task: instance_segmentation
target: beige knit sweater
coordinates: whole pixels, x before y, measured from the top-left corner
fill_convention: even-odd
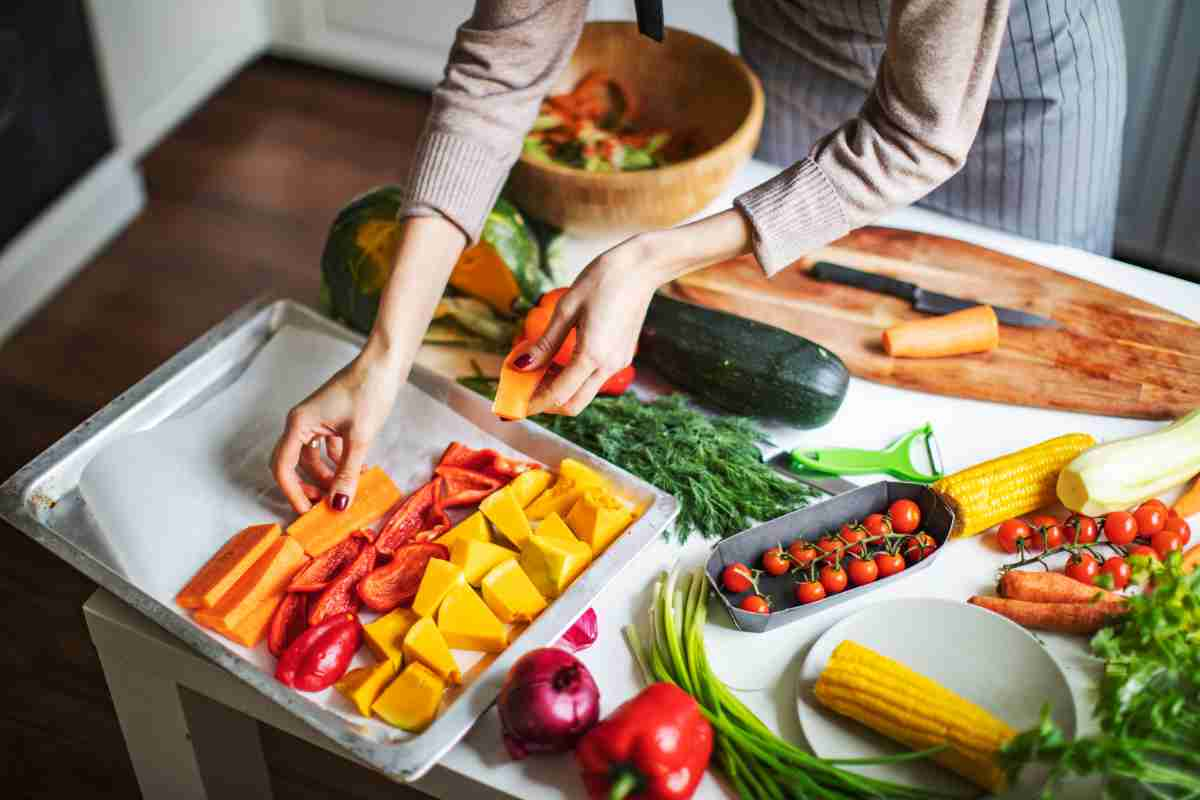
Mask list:
[[[927,194],[962,167],[981,120],[1007,19],[1009,0],[893,0],[886,50],[872,93],[858,114],[817,142],[809,156],[734,201],[752,223],[755,253],[768,274],[773,274],[808,252]],[[541,100],[564,67],[578,39],[586,14],[587,0],[478,0],[473,16],[459,29],[442,82],[434,90],[433,107],[420,141],[409,182],[404,216],[442,214],[475,240],[520,150],[523,134],[531,127]]]

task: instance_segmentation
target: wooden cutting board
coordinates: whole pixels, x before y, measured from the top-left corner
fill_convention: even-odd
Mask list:
[[[903,388],[988,401],[1146,419],[1170,419],[1200,407],[1200,324],[1125,294],[1014,257],[954,239],[891,228],[863,227],[767,280],[752,256],[702,270],[676,282],[668,291],[683,299],[769,323],[816,341],[839,355],[854,376]],[[992,353],[935,359],[902,359],[887,357],[881,346],[881,331],[898,322],[925,317],[901,299],[809,278],[806,269],[818,259],[891,276],[934,291],[1025,310],[1054,318],[1063,328],[1037,329],[1001,326],[1000,347]]]

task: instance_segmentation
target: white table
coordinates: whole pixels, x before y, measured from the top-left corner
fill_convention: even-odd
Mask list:
[[[269,783],[253,718],[341,754],[345,752],[170,636],[102,589],[85,604],[86,619],[100,656],[143,794],[149,800],[219,797],[269,797]],[[934,423],[948,472],[1065,432],[1086,431],[1103,440],[1153,429],[1156,423],[1010,406],[923,394],[853,379],[844,407],[832,423],[814,432],[770,428],[776,445],[789,448],[804,444],[879,448],[903,432],[928,420]],[[763,636],[737,633],[715,606],[706,632],[707,650],[716,670],[769,725],[786,736],[801,740],[795,709],[795,687],[800,661],[814,639],[834,622],[866,604],[903,596],[938,596],[958,600],[987,591],[1004,557],[978,538],[954,541],[934,567],[920,577]],[[577,797],[584,791],[571,757],[545,757],[512,763],[503,752],[497,714],[493,708],[417,787],[441,798],[488,795],[523,799]],[[997,249],[1143,298],[1173,311],[1195,317],[1200,309],[1200,286],[1072,249],[1035,242],[918,209],[903,209],[883,220],[884,224],[954,237]],[[644,620],[654,575],[677,562],[696,567],[704,560],[710,544],[697,538],[683,546],[658,540],[613,583],[595,603],[601,626],[599,643],[581,655],[600,685],[604,714],[642,688],[619,631],[624,625]],[[1081,639],[1043,636],[1071,682],[1083,733],[1093,729],[1089,689],[1097,675]],[[445,348],[424,348],[421,362],[455,376],[467,372],[467,356]],[[734,195],[772,175],[771,167],[752,161],[714,207],[725,207]],[[576,270],[611,243],[574,241],[567,246],[568,261]],[[711,772],[700,787],[698,798],[728,796]],[[180,703],[179,685],[221,704]]]

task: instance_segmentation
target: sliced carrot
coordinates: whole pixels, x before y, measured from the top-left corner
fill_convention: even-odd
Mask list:
[[[286,592],[281,592],[263,599],[248,616],[230,630],[223,632],[226,637],[235,642],[249,648],[255,647],[265,636],[275,612],[285,596]]]
[[[1200,513],[1200,475],[1197,475],[1193,480],[1190,486],[1178,499],[1173,506],[1173,510],[1182,517],[1188,517],[1194,514]]]
[[[380,467],[372,467],[361,474],[353,501],[347,509],[339,512],[332,509],[326,501],[318,503],[291,524],[287,530],[288,534],[298,540],[308,554],[315,557],[344,540],[355,531],[368,527],[389,511],[402,497],[401,491]]]
[[[1094,633],[1127,611],[1126,603],[1106,601],[1090,603],[1055,603],[1035,602],[988,596],[972,596],[968,602],[999,614],[1027,628],[1055,632],[1079,634]]]
[[[266,599],[283,594],[292,578],[308,560],[301,545],[293,537],[279,537],[214,607],[197,609],[193,615],[196,622],[231,638],[235,633]]]
[[[511,420],[521,420],[528,416],[529,404],[532,397],[546,372],[548,367],[527,371],[520,371],[511,364],[521,349],[522,342],[518,344],[506,359],[501,369],[499,382],[493,405],[493,413],[502,419]]]
[[[989,306],[983,305],[940,316],[902,323],[885,330],[883,334],[883,346],[888,355],[896,357],[930,358],[990,351],[996,348],[999,342],[998,322],[993,309]]]
[[[1192,547],[1184,553],[1182,560],[1182,567],[1184,574],[1189,573],[1200,567],[1200,543]]]
[[[279,524],[262,524],[248,527],[233,536],[214,554],[177,595],[176,601],[181,607],[191,609],[213,607],[230,588],[235,584],[282,534]]]
[[[1037,602],[1054,603],[1088,603],[1097,599],[1120,602],[1121,597],[1094,586],[1090,587],[1063,574],[1041,571],[1008,570],[1001,578],[998,584],[998,594],[1009,599]]]

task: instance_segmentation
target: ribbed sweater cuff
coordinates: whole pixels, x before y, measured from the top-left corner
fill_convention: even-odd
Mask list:
[[[435,209],[463,230],[472,244],[477,242],[487,216],[494,204],[511,165],[491,150],[468,138],[450,133],[426,130],[419,141],[408,184],[405,202],[400,211],[400,217],[428,215],[429,209]]]
[[[748,217],[753,229],[753,245],[757,258],[767,275],[771,276],[788,266],[807,253],[849,232],[850,225],[841,200],[832,184],[816,162],[806,158],[764,183],[735,198],[735,205]]]

